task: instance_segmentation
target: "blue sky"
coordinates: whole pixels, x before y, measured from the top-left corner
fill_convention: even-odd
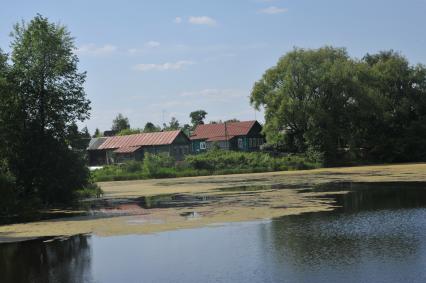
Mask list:
[[[75,38],[81,70],[87,71],[86,92],[92,103],[92,118],[84,123],[92,132],[97,126],[102,130],[109,129],[113,118],[120,112],[129,117],[132,127],[142,127],[148,121],[160,124],[174,116],[183,123],[189,122],[188,113],[197,109],[203,109],[208,112],[207,121],[214,120],[236,118],[243,120],[255,118],[255,111],[250,107],[248,98],[253,83],[260,78],[263,72],[277,62],[278,58],[295,47],[316,48],[326,45],[347,48],[350,55],[361,58],[365,53],[388,49],[400,51],[413,63],[426,63],[426,0],[344,0],[203,0],[109,1],[105,0],[31,1],[16,0],[3,2],[0,8],[0,47],[9,52],[9,33],[14,23],[23,19],[27,21],[39,13],[53,21],[65,24]],[[262,113],[257,113],[258,120],[263,120]]]

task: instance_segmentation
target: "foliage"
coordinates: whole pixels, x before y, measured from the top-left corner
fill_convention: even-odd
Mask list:
[[[179,121],[174,117],[172,117],[171,120],[167,126],[167,124],[163,124],[163,130],[166,131],[179,130],[181,128],[180,125]]]
[[[158,176],[161,171],[162,168],[168,168],[173,167],[175,162],[172,157],[171,157],[166,154],[154,154],[146,153],[144,157],[143,164],[143,169],[146,174],[154,177]]]
[[[78,59],[73,53],[75,48],[72,37],[63,25],[49,23],[45,17],[38,15],[28,23],[17,24],[11,34],[12,38],[11,66],[7,66],[4,60],[0,60],[0,83],[7,86],[0,88],[0,129],[2,141],[0,160],[7,165],[7,171],[12,181],[13,194],[21,204],[25,203],[32,207],[40,204],[49,205],[59,203],[68,203],[74,199],[75,191],[87,185],[89,174],[81,155],[69,148],[84,148],[80,143],[80,135],[86,136],[88,132],[80,133],[76,125],[77,121],[83,121],[89,117],[90,103],[84,92],[85,73],[79,73],[77,67]]]
[[[117,136],[123,136],[127,135],[138,134],[142,132],[143,131],[139,129],[135,129],[127,128],[129,129],[124,129],[117,133]]]
[[[97,128],[96,128],[93,136],[91,137],[95,138],[102,137],[102,135],[99,129]]]
[[[206,111],[202,110],[198,110],[190,113],[189,116],[191,118],[191,122],[194,129],[197,125],[204,124],[204,120],[207,114],[208,114]]]
[[[197,155],[188,155],[183,162],[176,162],[171,158],[166,155],[157,155],[147,154],[143,162],[132,161],[121,165],[111,165],[92,172],[92,176],[95,181],[106,181],[129,180],[155,178],[182,177],[187,176],[197,176],[217,174],[229,174],[240,173],[261,172],[283,170],[310,169],[320,167],[321,162],[309,160],[308,158],[300,155],[294,155],[274,157],[265,153],[255,152],[249,153],[218,150],[215,150]]]
[[[125,117],[120,113],[114,118],[113,123],[111,129],[112,130],[118,132],[128,129],[130,129],[130,125],[129,120],[127,117]]]
[[[77,190],[77,192],[76,193],[79,199],[94,198],[100,198],[104,193],[102,189],[95,183],[94,182],[90,182],[87,186],[81,189]]]
[[[256,108],[265,107],[265,123],[264,130],[268,143],[282,148],[286,151],[299,153],[308,151],[314,151],[322,153],[327,164],[335,164],[345,159],[365,161],[405,161],[426,160],[426,142],[423,122],[426,117],[426,68],[422,65],[410,66],[407,60],[399,54],[392,51],[367,56],[362,60],[356,60],[349,57],[345,49],[339,48],[326,47],[315,50],[296,49],[282,57],[274,67],[270,68],[254,86],[251,95],[251,102]],[[422,133],[416,136],[414,132]]]
[[[70,147],[75,150],[80,151],[85,151],[87,148],[89,144],[91,138],[89,133],[87,127],[85,127],[80,131],[79,132],[78,126],[74,123],[72,123],[68,128],[66,133],[67,141]]]
[[[155,132],[159,132],[161,131],[161,127],[159,126],[154,125],[152,122],[147,122],[144,127],[143,132],[146,133]]]

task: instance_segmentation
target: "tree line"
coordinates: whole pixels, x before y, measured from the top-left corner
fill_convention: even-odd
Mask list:
[[[111,129],[112,134],[122,136],[120,135],[125,135],[156,132],[166,131],[181,130],[189,136],[192,131],[194,131],[197,126],[205,124],[205,120],[208,113],[204,110],[201,109],[190,112],[189,117],[191,121],[191,124],[181,124],[175,117],[171,117],[171,122],[165,123],[161,126],[155,124],[151,122],[147,122],[143,128],[132,128],[130,124],[129,119],[120,113],[113,119]],[[92,137],[101,137],[102,135],[101,131],[97,127]],[[227,122],[238,122],[239,120],[234,118],[224,121]],[[209,124],[223,123],[220,119],[219,121],[210,121]],[[84,128],[81,133],[83,137],[87,131],[87,128]]]
[[[264,132],[269,144],[279,150],[289,152],[314,152],[322,154],[327,164],[338,164],[344,162],[393,162],[422,161],[426,160],[426,68],[423,64],[411,65],[402,54],[392,51],[385,51],[374,54],[367,54],[361,59],[351,58],[344,48],[323,47],[315,50],[297,48],[280,58],[277,64],[265,72],[260,80],[255,83],[250,97],[252,105],[257,108],[264,108],[265,114]]]

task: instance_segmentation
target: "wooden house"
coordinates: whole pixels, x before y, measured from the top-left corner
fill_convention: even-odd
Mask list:
[[[182,160],[186,154],[190,153],[190,140],[182,131],[177,130],[175,131],[169,131],[137,134],[122,136],[117,136],[94,138],[91,141],[87,150],[88,151],[89,165],[92,166],[121,163],[131,160],[135,160],[138,161],[143,159],[144,154],[148,152],[154,154],[165,153],[173,157],[177,160]]]
[[[191,142],[191,150],[193,153],[197,153],[205,151],[214,147],[218,147],[226,150],[247,151],[247,152],[259,150],[261,145],[266,141],[262,133],[262,126],[256,121],[243,121],[241,122],[232,122],[212,124],[205,124],[197,126],[190,138]]]

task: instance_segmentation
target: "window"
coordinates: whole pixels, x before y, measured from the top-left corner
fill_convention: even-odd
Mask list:
[[[202,141],[201,143],[200,141],[200,149],[204,149],[202,150],[206,149],[206,142]]]
[[[243,139],[242,138],[238,138],[238,148],[242,149],[243,147]]]
[[[255,146],[253,142],[254,141],[256,141],[252,138],[249,138],[249,146],[250,148]]]

